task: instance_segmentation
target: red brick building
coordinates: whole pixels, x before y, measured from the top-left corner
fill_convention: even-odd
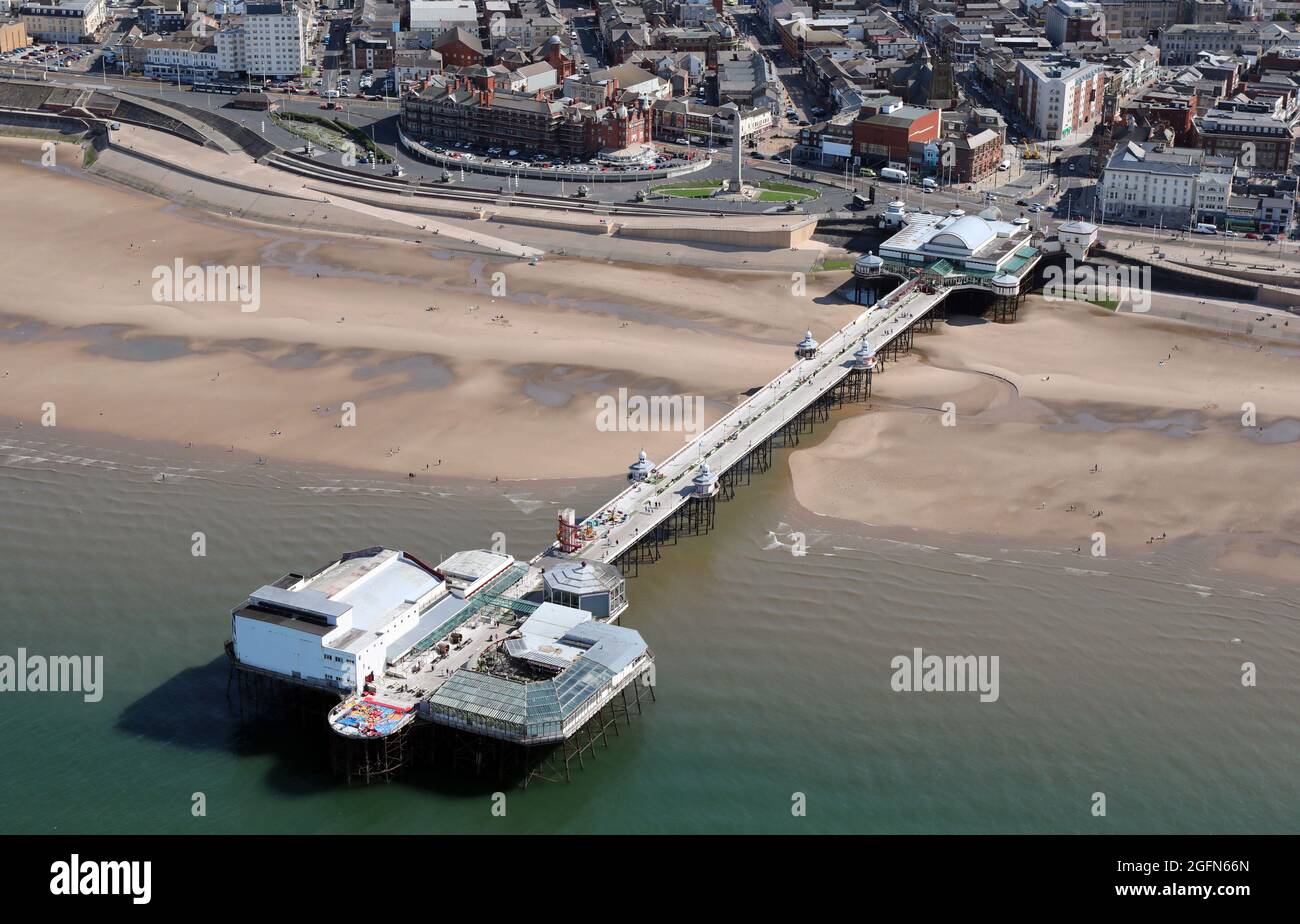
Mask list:
[[[1192,147],[1197,145],[1197,135],[1194,119],[1198,106],[1198,95],[1194,89],[1181,93],[1153,90],[1122,106],[1121,113],[1126,119],[1131,116],[1138,121],[1154,126],[1165,125],[1173,131],[1176,145],[1182,147]]]
[[[392,69],[395,59],[395,51],[390,37],[385,35],[365,32],[349,34],[348,39],[350,66],[355,69]]]
[[[853,152],[866,164],[884,161],[907,164],[911,144],[938,141],[941,127],[941,110],[897,105],[881,110],[869,106],[862,109],[852,126]]]
[[[573,58],[565,49],[558,36],[552,36],[542,45],[540,59],[551,65],[556,73],[557,81],[562,85],[564,81],[575,73],[576,67]]]
[[[409,94],[402,102],[401,127],[410,137],[438,142],[467,141],[485,146],[494,144],[541,152],[560,157],[590,157],[603,150],[616,150],[651,140],[652,108],[643,100],[596,108],[568,105],[542,97],[498,90],[477,80],[460,75],[445,86],[432,86],[420,93]]]
[[[479,39],[462,28],[455,28],[447,31],[434,42],[432,47],[442,55],[444,67],[475,67],[483,65],[486,59],[486,54]]]
[[[943,144],[952,143],[954,155],[954,167],[946,179],[956,183],[971,183],[976,182],[995,172],[1003,157],[1003,146],[1001,136],[989,128],[980,132],[951,139]]]

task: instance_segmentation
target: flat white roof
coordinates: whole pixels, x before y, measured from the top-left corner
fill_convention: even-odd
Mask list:
[[[514,562],[513,556],[481,549],[456,552],[439,564],[436,570],[446,578],[472,583],[499,572]]]
[[[905,226],[881,244],[880,252],[885,255],[900,253],[934,258],[971,259],[1000,257],[999,242],[1028,237],[1027,229],[1005,221],[987,219],[974,215],[957,216],[920,213],[908,213]]]
[[[386,550],[381,563],[331,597],[334,601],[349,604],[353,607],[353,627],[363,629],[378,629],[399,613],[406,610],[442,586],[442,581],[398,552]]]

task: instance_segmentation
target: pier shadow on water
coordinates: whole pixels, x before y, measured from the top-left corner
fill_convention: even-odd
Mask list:
[[[187,668],[125,707],[115,723],[119,731],[167,745],[198,751],[222,751],[237,758],[274,757],[263,781],[275,794],[300,798],[328,792],[366,788],[365,784],[350,785],[332,770],[332,736],[327,723],[327,713],[336,700],[328,695],[312,693],[292,701],[241,702],[239,684],[231,679],[228,659],[220,655],[203,665]],[[485,755],[480,768],[457,762],[449,746],[432,748],[427,741],[417,740],[411,764],[389,783],[369,784],[400,786],[441,796],[477,799],[497,791],[518,790],[524,783],[527,773],[521,761]]]

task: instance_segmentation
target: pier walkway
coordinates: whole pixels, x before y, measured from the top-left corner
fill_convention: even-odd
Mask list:
[[[704,462],[714,477],[721,477],[799,417],[856,369],[854,354],[865,338],[879,356],[903,339],[910,347],[910,330],[944,301],[952,289],[925,285],[920,277],[904,281],[820,344],[810,357],[798,359],[778,376],[655,467],[651,480],[633,483],[580,524],[581,547],[566,554],[559,540],[541,555],[577,558],[613,563],[700,495],[694,480]],[[589,538],[585,526],[592,525]]]

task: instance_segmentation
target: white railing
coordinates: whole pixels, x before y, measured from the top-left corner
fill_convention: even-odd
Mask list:
[[[882,306],[892,309],[888,315],[879,319],[871,330],[896,317],[899,309],[915,295],[919,279],[914,278],[904,282],[848,323],[836,331],[821,344],[812,358],[799,360],[784,369],[778,376],[701,432],[696,438],[678,449],[655,467],[658,472],[666,472],[691,455],[706,459],[726,442],[728,428],[736,427],[736,433],[760,418],[809,380],[821,372],[854,346],[858,338],[870,332],[857,329],[870,320],[870,313]],[[598,518],[606,511],[617,510],[622,502],[635,496],[646,482],[638,482],[630,485],[584,520]],[[793,373],[796,383],[760,408],[767,391]],[[691,471],[688,463],[685,469],[667,476],[665,487]],[[707,452],[700,452],[700,445],[716,438],[715,442]],[[809,372],[807,366],[824,359]]]

